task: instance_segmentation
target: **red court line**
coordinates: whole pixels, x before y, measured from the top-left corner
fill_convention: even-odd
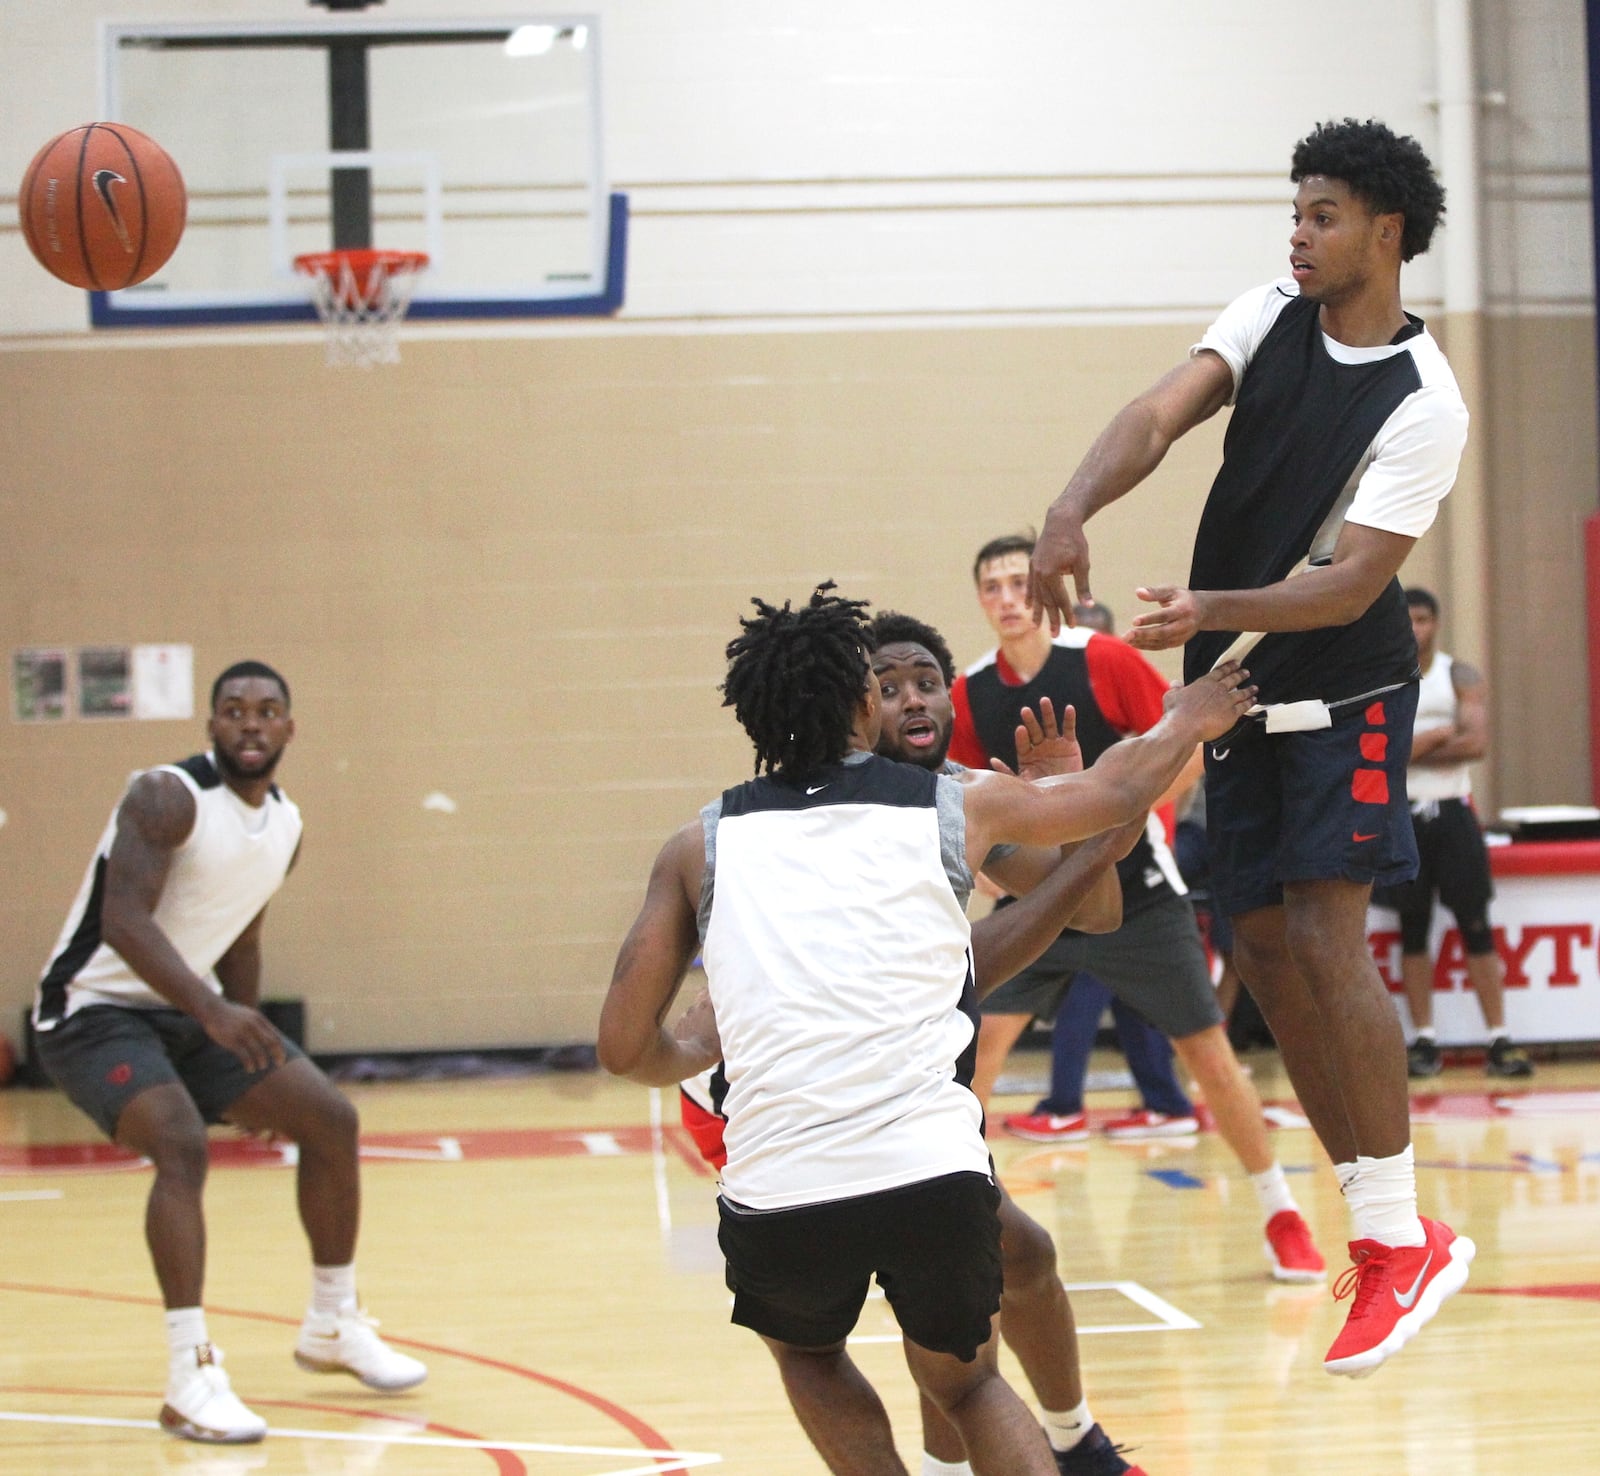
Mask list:
[[[494,1449],[484,1436],[432,1421],[418,1421],[413,1417],[381,1410],[361,1408],[356,1409],[299,1401],[252,1397],[250,1405],[340,1415],[358,1419],[386,1419],[415,1428],[419,1423],[423,1429],[439,1436],[473,1442],[483,1442],[482,1449],[494,1462],[501,1476],[527,1476],[526,1464],[513,1452]],[[161,1396],[142,1390],[77,1388],[27,1385],[0,1385],[0,1393],[64,1397],[149,1399],[153,1402]]]
[[[1481,1295],[1526,1296],[1543,1298],[1600,1302],[1600,1283],[1577,1283],[1573,1284],[1520,1287],[1502,1287],[1478,1288],[1469,1286],[1465,1290]]]
[[[633,1435],[647,1449],[667,1451],[676,1449],[662,1434],[638,1417],[604,1397],[557,1378],[503,1360],[406,1337],[386,1336],[386,1342],[463,1360],[536,1383],[587,1405]],[[86,1289],[0,1281],[0,1291],[7,1291],[122,1303],[150,1307],[160,1307],[158,1298],[103,1292]],[[206,1314],[233,1317],[298,1327],[301,1318],[246,1309],[234,1309],[207,1305]]]

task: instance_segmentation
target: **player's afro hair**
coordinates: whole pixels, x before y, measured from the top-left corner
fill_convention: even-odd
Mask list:
[[[723,706],[730,706],[754,744],[756,767],[793,781],[846,757],[856,712],[870,679],[869,644],[864,614],[867,603],[833,596],[833,582],[818,585],[806,606],[794,611],[787,600],[780,609],[754,597],[756,616],[741,619],[742,634],[728,644]]]
[[[1347,118],[1319,124],[1294,148],[1290,178],[1296,185],[1307,176],[1320,175],[1343,182],[1377,214],[1402,213],[1404,220],[1400,254],[1405,262],[1426,251],[1445,211],[1445,193],[1424,150],[1413,137],[1397,135],[1381,121]]]

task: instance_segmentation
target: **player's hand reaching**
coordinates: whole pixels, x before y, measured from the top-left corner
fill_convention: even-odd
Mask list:
[[[1248,672],[1235,661],[1223,663],[1187,685],[1173,688],[1167,695],[1166,702],[1169,711],[1196,725],[1198,741],[1207,742],[1220,738],[1232,730],[1253,704],[1257,694],[1257,688],[1248,684]]]
[[[1042,697],[1037,716],[1031,708],[1023,708],[1015,735],[1017,768],[1014,772],[1000,759],[991,759],[990,767],[998,772],[1011,773],[1030,781],[1049,776],[1081,772],[1084,767],[1082,751],[1077,739],[1075,728],[1076,714],[1072,705],[1065,705],[1058,724],[1051,699]]]
[[[287,1059],[283,1041],[275,1027],[257,1010],[217,996],[200,1022],[210,1039],[234,1053],[252,1073],[283,1065]]]
[[[1157,605],[1157,609],[1134,617],[1126,636],[1128,643],[1142,650],[1162,650],[1182,646],[1201,628],[1202,596],[1199,592],[1176,586],[1139,587],[1135,593],[1140,600]]]
[[[1089,550],[1081,518],[1057,501],[1049,510],[1031,556],[1028,599],[1036,625],[1047,618],[1052,634],[1058,634],[1063,624],[1074,625],[1073,609],[1074,599],[1068,596],[1066,581],[1069,575],[1073,580],[1078,603],[1093,604],[1089,583]]]

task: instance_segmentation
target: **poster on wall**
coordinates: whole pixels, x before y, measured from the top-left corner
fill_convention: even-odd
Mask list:
[[[14,649],[12,669],[13,719],[20,722],[53,722],[65,720],[68,715],[68,652],[63,648],[30,648]]]
[[[133,716],[140,720],[189,720],[194,717],[193,646],[176,644],[142,644],[132,647],[132,692]]]
[[[126,719],[132,715],[132,670],[131,647],[123,646],[81,646],[77,652],[78,717],[85,719]]]

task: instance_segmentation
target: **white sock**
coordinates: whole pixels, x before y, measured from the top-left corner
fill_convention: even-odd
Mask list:
[[[1357,1161],[1359,1172],[1354,1196],[1347,1187],[1346,1198],[1351,1210],[1356,1239],[1371,1239],[1392,1247],[1423,1245],[1427,1238],[1418,1216],[1413,1149],[1409,1143],[1401,1153],[1383,1158],[1359,1155]]]
[[[1503,1025],[1489,1029],[1488,1033],[1489,1043],[1493,1044],[1496,1040],[1508,1038],[1508,1029]]]
[[[204,1310],[199,1306],[185,1308],[169,1309],[165,1312],[165,1318],[170,1356],[175,1359],[188,1355],[194,1348],[209,1343]]]
[[[1077,1446],[1095,1423],[1089,1411],[1086,1395],[1074,1409],[1064,1412],[1042,1411],[1042,1422],[1052,1449],[1058,1452],[1069,1451]]]
[[[1269,1221],[1277,1214],[1286,1210],[1298,1211],[1298,1206],[1291,1191],[1281,1164],[1275,1161],[1267,1170],[1250,1176],[1264,1216]]]
[[[973,1476],[972,1468],[968,1462],[948,1463],[937,1459],[924,1451],[920,1476]]]
[[[319,1315],[330,1316],[356,1309],[357,1303],[354,1263],[335,1267],[313,1266],[313,1279],[311,1311]]]
[[[1344,1163],[1337,1163],[1333,1165],[1342,1193],[1348,1201],[1351,1197],[1352,1187],[1358,1180],[1360,1172],[1359,1164],[1353,1161]]]
[[[1432,1042],[1436,1040],[1436,1029],[1432,1025],[1418,1028],[1415,1033],[1415,1040],[1425,1040]]]

